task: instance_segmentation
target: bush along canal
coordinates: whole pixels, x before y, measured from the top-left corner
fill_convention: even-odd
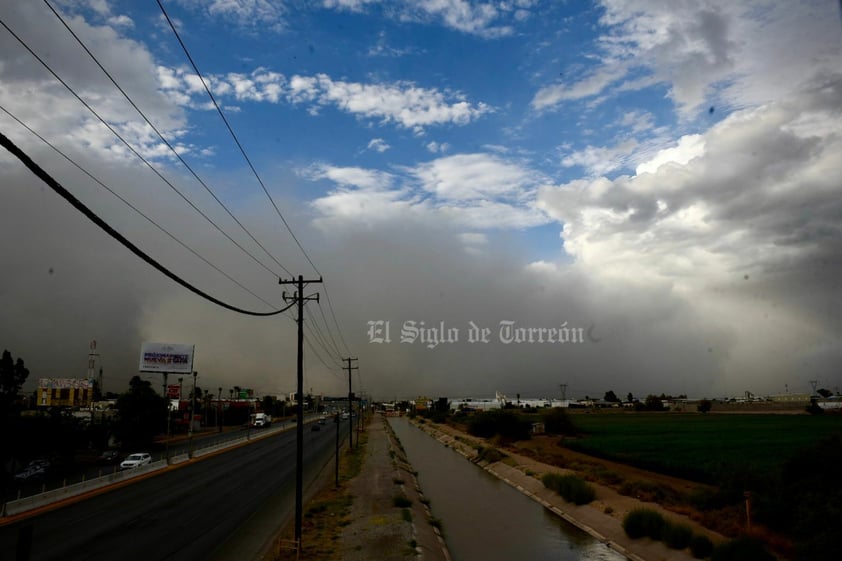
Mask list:
[[[403,446],[440,526],[454,561],[509,561],[516,559],[567,561],[618,561],[626,558],[594,538],[551,513],[534,501],[492,475],[461,457],[409,423],[406,418],[390,418],[390,424]]]

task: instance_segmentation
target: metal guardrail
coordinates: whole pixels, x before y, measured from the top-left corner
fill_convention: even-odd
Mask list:
[[[0,516],[9,516],[17,514],[82,494],[97,489],[118,483],[148,473],[166,468],[168,464],[165,458],[144,466],[116,472],[29,496],[9,501],[2,505]],[[294,423],[288,423],[279,427],[273,426],[258,430],[253,430],[248,434],[214,443],[204,447],[197,448],[192,451],[176,455],[170,457],[169,465],[179,464],[220,450],[237,446],[250,441],[257,440],[288,430],[296,426]]]
[[[160,460],[143,466],[113,473],[37,494],[10,501],[5,504],[3,515],[7,516],[16,514],[85,493],[89,491],[130,479],[147,473],[165,468],[167,464],[165,460]]]

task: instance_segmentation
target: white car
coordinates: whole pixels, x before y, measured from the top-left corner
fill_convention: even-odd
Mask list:
[[[120,463],[120,469],[129,469],[134,468],[151,463],[151,455],[148,453],[135,453],[128,456],[124,461]]]

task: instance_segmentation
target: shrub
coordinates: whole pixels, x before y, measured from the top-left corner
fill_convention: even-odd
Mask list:
[[[507,457],[507,455],[496,448],[492,447],[481,447],[478,451],[477,461],[485,461],[489,463],[494,463],[499,461]]]
[[[591,470],[593,476],[596,480],[608,485],[616,485],[624,482],[624,478],[619,474],[613,471],[606,469],[604,466],[598,465]]]
[[[544,423],[546,433],[558,435],[575,435],[579,432],[571,420],[565,409],[556,407],[549,410],[542,415],[542,420]]]
[[[714,547],[711,557],[712,561],[776,561],[776,558],[766,550],[762,543],[755,539],[743,536]]]
[[[689,526],[682,524],[667,523],[662,530],[662,539],[669,548],[678,550],[687,548],[690,544],[693,535],[692,530]]]
[[[691,493],[688,499],[690,505],[700,511],[706,511],[719,509],[723,508],[729,504],[735,502],[724,493],[719,491],[714,491],[706,489],[697,489]]]
[[[666,522],[661,514],[653,509],[645,508],[639,508],[633,510],[626,515],[623,522],[623,528],[629,538],[635,539],[647,537],[657,540],[661,538],[662,532]]]
[[[402,495],[397,496],[393,497],[393,504],[395,507],[404,508],[411,506],[412,503],[410,499]]]
[[[694,535],[690,542],[690,549],[693,556],[698,559],[703,559],[710,556],[713,550],[713,544],[707,536],[701,535]]]
[[[632,496],[644,502],[656,502],[662,504],[680,504],[682,500],[681,496],[673,489],[669,486],[649,481],[640,480],[624,481],[618,489],[618,493],[628,496]]]
[[[551,489],[568,501],[580,506],[592,502],[595,498],[595,491],[593,487],[579,477],[572,475],[563,475],[552,473],[547,473],[541,478],[544,486]]]
[[[511,411],[493,410],[478,413],[471,419],[468,425],[468,430],[469,434],[486,438],[490,438],[496,435],[513,440],[524,440],[530,438],[531,422],[522,418]]]

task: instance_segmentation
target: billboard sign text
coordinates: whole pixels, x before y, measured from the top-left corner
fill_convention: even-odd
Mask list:
[[[194,345],[155,343],[143,342],[141,347],[140,366],[139,370],[143,372],[159,372],[192,374]]]

